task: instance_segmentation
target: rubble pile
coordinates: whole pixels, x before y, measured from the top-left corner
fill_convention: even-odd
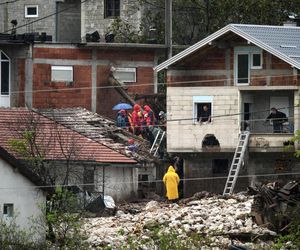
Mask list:
[[[282,186],[277,182],[270,183],[262,186],[258,185],[254,187],[249,187],[251,193],[254,194],[254,201],[252,207],[252,213],[255,217],[255,222],[260,225],[267,225],[270,229],[278,232],[282,232],[286,226],[291,220],[290,215],[294,208],[300,207],[300,186],[298,182],[294,181],[289,181],[286,185]]]
[[[89,236],[88,242],[94,247],[109,246],[114,249],[119,247],[127,241],[128,237],[136,237],[141,240],[147,240],[151,232],[151,228],[167,232],[174,229],[182,238],[186,237],[191,233],[195,233],[205,237],[209,236],[212,244],[207,247],[218,247],[214,249],[222,249],[232,244],[247,245],[250,249],[254,248],[255,243],[251,243],[251,239],[268,238],[272,238],[277,234],[268,229],[258,226],[252,222],[250,213],[253,200],[252,197],[239,194],[226,199],[220,196],[207,197],[200,199],[188,199],[178,204],[174,203],[172,204],[164,202],[150,201],[140,209],[139,213],[126,213],[121,210],[117,212],[116,216],[112,217],[87,219],[85,229]],[[248,243],[242,243],[238,241],[239,235],[248,238]],[[262,240],[259,247],[264,248],[264,243]],[[133,211],[139,211],[136,207]]]

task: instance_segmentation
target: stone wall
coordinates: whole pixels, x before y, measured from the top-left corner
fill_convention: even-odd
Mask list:
[[[84,37],[86,33],[93,32],[97,30],[101,36],[101,40],[104,41],[104,36],[110,29],[110,27],[114,20],[114,18],[105,18],[104,13],[104,0],[91,0],[82,4],[81,13],[82,20],[81,25],[81,37]],[[141,19],[141,8],[138,4],[138,1],[134,0],[121,0],[120,3],[120,18],[126,21],[138,30]]]
[[[24,0],[18,2],[12,3],[5,5],[1,5],[0,12],[0,33],[12,28],[11,23],[12,20],[16,19],[18,23],[18,27],[26,24],[30,22],[35,21],[40,18],[50,15],[56,12],[56,1],[50,0],[37,0],[33,1],[29,0]],[[17,29],[17,33],[21,34],[28,32],[47,32],[47,34],[52,35],[55,41],[55,34],[56,16],[54,15],[32,24],[21,27]],[[30,18],[25,18],[25,5],[38,5],[38,17]],[[8,0],[0,0],[0,3],[4,3]]]

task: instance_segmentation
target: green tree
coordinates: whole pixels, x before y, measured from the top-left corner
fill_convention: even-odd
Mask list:
[[[265,25],[280,25],[287,20],[289,14],[294,13],[300,13],[300,0],[291,1],[281,0],[270,1],[272,0],[173,0],[173,44],[185,44],[189,45],[194,43],[230,23],[264,24]],[[135,42],[144,42],[154,34],[149,32],[151,27],[156,29],[154,36],[158,43],[164,43],[164,34],[165,0],[139,0],[136,4],[142,7],[143,13],[141,25],[139,30],[134,30],[134,26],[130,27],[126,21],[120,19],[115,21],[118,25],[119,29],[112,29],[117,36],[121,33],[130,35]],[[133,31],[135,35],[131,36]],[[126,25],[121,24],[123,21]],[[135,10],[139,9],[136,6]]]

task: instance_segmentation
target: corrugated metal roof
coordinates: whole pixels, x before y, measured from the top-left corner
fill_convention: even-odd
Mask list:
[[[35,131],[36,140],[36,145],[38,145],[38,149],[43,155],[45,160],[66,160],[67,158],[72,161],[87,161],[101,163],[133,164],[137,163],[135,160],[115,151],[104,145],[88,138],[79,133],[57,123],[48,118],[31,111],[21,108],[14,108],[10,109],[0,108],[0,146],[2,147],[17,158],[25,158],[24,156],[15,151],[10,142],[15,139],[23,139],[22,135],[27,131]]]
[[[300,63],[300,27],[284,26],[277,26],[255,25],[247,25],[233,24],[234,27],[245,33],[258,40],[277,51],[297,62]]]
[[[158,72],[162,70],[200,49],[200,48],[225,34],[229,32],[232,32],[242,37],[257,46],[263,49],[276,56],[284,61],[288,63],[292,66],[300,69],[300,27],[284,26],[253,25],[241,24],[230,24],[214,33],[167,60],[154,68],[154,70]]]

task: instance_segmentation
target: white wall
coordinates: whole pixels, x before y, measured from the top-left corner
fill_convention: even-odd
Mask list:
[[[104,195],[108,195],[113,197],[115,201],[125,200],[137,194],[138,184],[138,169],[129,167],[122,167],[107,166],[105,169],[105,174]],[[97,192],[102,192],[103,175],[103,167],[97,167],[95,171],[95,188]]]
[[[167,92],[167,108],[168,120],[187,119],[179,121],[169,121],[167,125],[167,146],[168,152],[200,152],[202,147],[202,140],[206,134],[214,134],[219,141],[222,150],[230,150],[236,147],[239,133],[239,116],[237,115],[224,117],[214,118],[210,124],[200,126],[199,123],[194,123],[191,118],[193,117],[193,96],[213,96],[212,111],[212,116],[235,114],[239,112],[239,93],[237,88],[233,87],[227,87],[223,86],[221,87],[168,87]]]
[[[28,218],[33,217],[37,218],[43,214],[40,208],[41,204],[45,206],[46,198],[45,194],[39,189],[34,188],[34,184],[29,180],[17,171],[17,169],[13,169],[7,162],[0,158],[0,215],[2,218],[3,212],[3,203],[12,203],[14,206],[14,214],[17,215],[16,222],[22,229],[26,229],[30,227],[31,220]]]

